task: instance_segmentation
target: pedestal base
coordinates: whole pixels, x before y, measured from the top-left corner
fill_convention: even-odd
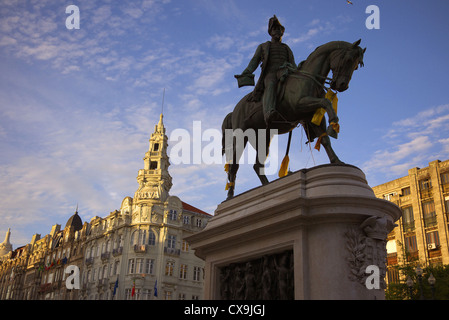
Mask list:
[[[360,169],[349,165],[324,165],[299,171],[260,187],[244,193],[220,204],[205,229],[187,239],[196,254],[206,261],[205,299],[384,299],[384,279],[386,268],[386,237],[401,214],[400,208],[390,202],[376,198]]]

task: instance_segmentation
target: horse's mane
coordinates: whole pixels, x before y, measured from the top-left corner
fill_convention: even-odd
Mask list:
[[[341,49],[345,49],[353,45],[354,44],[344,41],[331,41],[329,42],[319,46],[311,53],[309,55],[306,60],[301,61],[298,65],[298,68],[300,71],[305,61],[309,60],[310,61],[316,57],[329,52],[330,51]]]

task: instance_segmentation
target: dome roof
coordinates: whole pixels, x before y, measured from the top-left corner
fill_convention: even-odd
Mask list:
[[[83,225],[82,222],[81,218],[79,216],[77,211],[76,210],[75,214],[70,217],[67,222],[64,228],[73,227],[75,232],[81,230]]]

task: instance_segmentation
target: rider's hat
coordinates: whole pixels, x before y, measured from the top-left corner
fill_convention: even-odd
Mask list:
[[[272,18],[270,18],[268,25],[268,32],[271,36],[271,30],[276,24],[276,26],[280,26],[283,32],[285,31],[285,27],[281,25],[281,24],[275,14]]]

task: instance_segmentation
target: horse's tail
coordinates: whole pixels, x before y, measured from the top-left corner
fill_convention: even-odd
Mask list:
[[[222,126],[222,155],[224,155],[226,151],[226,147],[225,130],[228,129],[232,129],[232,112],[228,113],[230,114],[227,114],[223,121]]]

